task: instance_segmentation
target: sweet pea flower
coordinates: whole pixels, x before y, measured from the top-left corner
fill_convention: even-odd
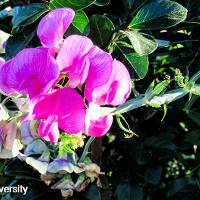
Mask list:
[[[84,36],[76,35],[72,35],[66,38],[62,44],[64,34],[72,20],[74,16],[70,10],[66,9],[56,9],[56,10],[49,12],[41,21],[38,27],[38,35],[43,45],[52,49],[56,49],[57,54],[56,59],[61,73],[67,75],[69,80],[67,86],[73,88],[79,87],[85,83],[84,95],[89,105],[86,116],[84,131],[86,135],[91,135],[99,137],[104,135],[110,128],[112,124],[113,118],[111,115],[101,117],[100,112],[100,106],[105,105],[109,105],[116,106],[124,103],[129,96],[131,91],[131,80],[128,72],[125,66],[120,62],[116,60],[113,60],[112,56],[98,47],[94,45],[90,39]],[[51,116],[43,123],[42,121],[39,128],[40,132],[47,132],[44,130],[55,130],[59,125],[57,124],[58,120],[56,116]],[[56,24],[56,27],[52,28],[52,24]],[[62,25],[66,23],[68,24],[66,26]],[[94,116],[95,111],[98,114]]]
[[[63,38],[64,34],[68,28],[72,21],[74,17],[75,13],[72,9],[68,8],[61,8],[49,12],[46,16],[43,17],[38,26],[37,33],[38,36],[43,46],[46,47],[57,50],[59,49],[62,43]]]
[[[86,135],[91,136],[100,137],[106,134],[110,128],[112,124],[113,120],[113,116],[112,115],[108,115],[103,117],[101,117],[101,113],[100,106],[92,102],[89,105],[89,107],[86,113],[85,123],[84,132]]]
[[[88,38],[84,36],[74,35],[73,35],[66,38],[62,47],[60,50],[56,59],[59,66],[61,72],[66,72],[68,75],[69,81],[68,83],[69,87],[75,88],[76,87],[83,84],[87,78],[90,65],[90,60],[89,62],[88,54],[91,49],[93,45],[92,41]]]
[[[28,94],[31,99],[39,95],[47,92],[51,87],[57,79],[59,74],[59,70],[55,60],[50,54],[48,48],[39,47],[37,48],[28,48],[23,50],[10,60],[6,62],[0,66],[0,90],[4,93],[8,95],[14,95],[18,93],[23,94]]]
[[[116,60],[113,60],[112,57],[110,59],[106,59],[107,53],[97,47],[94,47],[90,52],[89,58],[91,63],[90,68],[87,79],[86,78],[85,96],[88,101],[88,102],[92,102],[96,103],[100,105],[111,105],[116,106],[121,104],[124,103],[129,96],[131,91],[131,81],[130,76],[125,66],[120,62]],[[106,66],[102,70],[102,65]]]
[[[58,89],[51,93],[42,96],[35,104],[32,112],[27,119],[41,120],[38,130],[38,135],[48,141],[55,143],[58,141],[59,135],[59,128],[63,130],[69,134],[74,134],[78,133],[82,130],[84,126],[85,116],[85,112],[84,103],[82,98],[74,89],[68,88],[61,88],[63,89]]]

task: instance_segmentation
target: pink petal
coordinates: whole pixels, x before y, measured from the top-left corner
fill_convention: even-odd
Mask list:
[[[100,117],[100,106],[96,105],[98,104],[91,103],[89,104],[89,108],[87,111],[85,121],[85,134],[89,136],[101,137],[102,136],[106,134],[111,127],[113,121],[113,117],[114,116],[110,115],[104,117]]]
[[[49,12],[46,16],[43,17],[38,26],[37,33],[38,37],[39,37],[41,42],[44,47],[54,48],[55,49],[59,49],[63,38],[64,34],[68,28],[71,23],[73,19],[75,14],[73,10],[69,8],[61,8]]]
[[[97,103],[101,97],[103,95],[108,91],[112,82],[114,75],[114,70],[112,66],[112,60],[113,62],[111,55],[95,46],[94,46],[89,53],[90,64],[90,68],[86,82],[85,92],[84,92],[86,99],[90,102],[92,101]]]
[[[116,60],[114,60],[113,63],[113,68],[115,68],[115,71],[114,78],[111,85],[109,89],[101,98],[98,103],[102,105],[102,104],[106,104],[116,106],[121,104],[124,103],[129,96],[131,92],[131,81],[129,73],[125,66],[120,62]]]
[[[103,85],[108,82],[112,73],[112,63],[113,59],[112,59],[111,55],[97,47],[98,46],[94,46],[90,51],[88,56],[90,61],[90,67],[88,75],[86,82],[87,87],[90,88],[95,88]]]
[[[74,35],[67,37],[64,42],[64,44],[59,52],[57,57],[57,61],[61,71],[66,72],[69,74],[69,86],[74,88],[75,87],[79,85],[84,83],[87,77],[90,63],[87,55],[91,48],[92,48],[93,44],[89,38],[82,36],[77,35]]]
[[[59,132],[58,123],[57,121],[58,117],[56,116],[50,116],[46,119],[48,120],[42,120],[39,125],[38,130],[38,135],[42,138],[43,138],[48,141],[50,141],[54,143],[56,143],[58,140],[59,136]]]
[[[58,77],[59,71],[56,62],[53,57],[49,54],[49,50],[46,48],[41,47],[37,48],[32,48],[24,49],[19,53],[12,59],[4,64],[0,69],[0,90],[8,94],[12,94],[17,92],[23,94],[29,94],[30,98],[32,98],[40,94],[46,93],[51,87],[55,81]]]
[[[58,127],[62,129],[67,133],[69,134],[73,134],[77,133],[81,131],[84,125],[85,116],[85,112],[84,103],[82,97],[74,90],[70,88],[62,88],[64,89],[59,89],[50,94],[47,94],[42,97],[36,104],[33,110],[33,111],[32,115],[34,119],[48,119],[49,116],[57,116],[58,118]]]

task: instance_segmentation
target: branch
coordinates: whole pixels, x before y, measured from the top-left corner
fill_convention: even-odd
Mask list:
[[[142,97],[140,96],[136,98],[132,99],[121,105],[116,108],[110,108],[102,107],[102,116],[105,116],[109,114],[116,115],[117,115],[128,112],[143,106],[148,105],[153,105],[155,104],[160,106],[166,104],[168,104],[172,102],[182,98],[189,93],[195,93],[200,92],[200,84],[197,84],[192,87],[191,88],[189,91],[184,88],[175,89],[167,92],[164,94],[159,96],[155,96],[151,99],[149,99],[145,96]]]

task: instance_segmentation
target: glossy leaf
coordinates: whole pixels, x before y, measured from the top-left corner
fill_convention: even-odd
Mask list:
[[[7,41],[6,48],[6,52],[8,55],[8,57],[12,57],[14,56],[20,51],[26,47],[27,47],[27,46],[33,38],[35,34],[36,33],[32,32],[27,33],[29,32],[25,33],[25,31],[23,35],[21,33],[17,33],[12,36],[9,37]]]
[[[68,0],[50,0],[50,8],[53,9],[65,7],[67,7],[71,8],[75,10],[79,10],[85,8],[89,6],[96,1],[94,0],[72,0],[74,1]]]
[[[116,200],[142,200],[143,198],[143,192],[142,188],[135,184],[127,182],[128,183],[124,182],[126,183],[120,183],[117,187],[115,193]]]
[[[146,170],[141,173],[143,174],[139,174],[146,182],[157,185],[158,184],[159,184],[161,177],[162,173],[162,169],[161,165],[159,165],[153,164],[152,166],[148,166]]]
[[[117,45],[117,46],[123,55],[125,59],[131,66],[135,71],[139,77],[141,79],[145,77],[148,71],[148,64],[149,66],[148,58],[145,54],[145,56],[140,56],[136,53],[132,50],[134,49],[126,48],[120,44]]]
[[[23,25],[23,26],[31,24],[44,14],[44,13],[48,11],[48,6],[45,4],[39,3],[35,3],[27,6],[19,6],[14,8],[12,12],[12,17],[13,15],[12,22],[13,28],[15,28],[19,26]]]
[[[87,199],[90,200],[101,200],[101,196],[99,191],[98,190],[96,185],[93,184],[89,186],[86,190],[81,196],[82,196]]]
[[[188,133],[187,134],[185,138],[185,141],[191,143],[191,144],[200,146],[200,130],[196,130],[192,131]]]
[[[192,110],[188,112],[188,117],[195,122],[200,125],[200,113],[196,111]]]
[[[110,0],[96,0],[94,4],[98,6],[104,6],[109,4],[110,2]]]
[[[135,0],[126,0],[128,5],[128,8],[131,9],[135,2]]]
[[[144,29],[142,30],[148,29],[152,29],[150,30],[157,29],[168,28],[174,26],[183,21],[184,21],[187,15],[187,9],[185,8],[181,5],[173,1],[165,0],[156,0],[148,3],[141,8],[131,22],[129,26],[129,28],[134,29]]]
[[[141,56],[150,54],[156,50],[158,46],[158,44],[154,38],[154,37],[151,36],[147,34],[136,31],[126,31],[125,33],[129,39],[135,51]]]
[[[74,34],[77,33],[81,34],[88,35],[90,30],[89,21],[89,20],[87,16],[84,11],[77,11],[75,16],[70,27],[69,28],[67,32],[70,33]]]
[[[110,40],[112,36],[113,32],[115,29],[115,28],[111,20],[108,18],[104,16],[100,15],[93,15],[90,19],[90,27],[91,31],[89,36],[93,41],[95,43],[99,46],[102,47],[106,46]]]

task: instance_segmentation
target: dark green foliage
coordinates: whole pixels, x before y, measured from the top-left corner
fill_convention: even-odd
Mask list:
[[[7,44],[5,58],[13,57],[17,52],[26,47],[36,47],[39,43],[35,31],[40,18],[49,10],[46,6],[50,4],[50,8],[70,6],[76,10],[76,16],[66,35],[73,34],[89,35],[92,41],[124,63],[131,74],[134,83],[132,98],[139,94],[145,94],[148,88],[156,95],[161,94],[166,91],[186,86],[188,78],[200,70],[200,0],[178,0],[174,1],[164,0],[109,0],[81,0],[51,0],[45,4],[43,0],[33,1],[27,1],[6,1],[0,5],[0,29],[11,34]],[[129,124],[130,128],[139,137],[126,138],[123,131],[119,127],[116,120],[111,130],[103,139],[102,169],[106,174],[111,200],[200,200],[200,194],[200,100],[198,96],[189,95],[165,107],[153,105],[137,109],[123,115]],[[38,174],[31,169],[19,164],[18,160],[5,163],[0,161],[0,185],[7,185],[16,179],[17,183],[28,184],[31,188],[26,198],[17,197],[14,199],[50,199],[50,194],[53,199],[62,199],[60,192],[51,190],[39,180]],[[84,193],[76,194],[71,200],[102,200],[99,188],[91,184]],[[4,10],[6,4],[12,7],[17,11],[11,14]],[[195,81],[199,84],[198,76]],[[179,73],[174,69],[179,69]]]

